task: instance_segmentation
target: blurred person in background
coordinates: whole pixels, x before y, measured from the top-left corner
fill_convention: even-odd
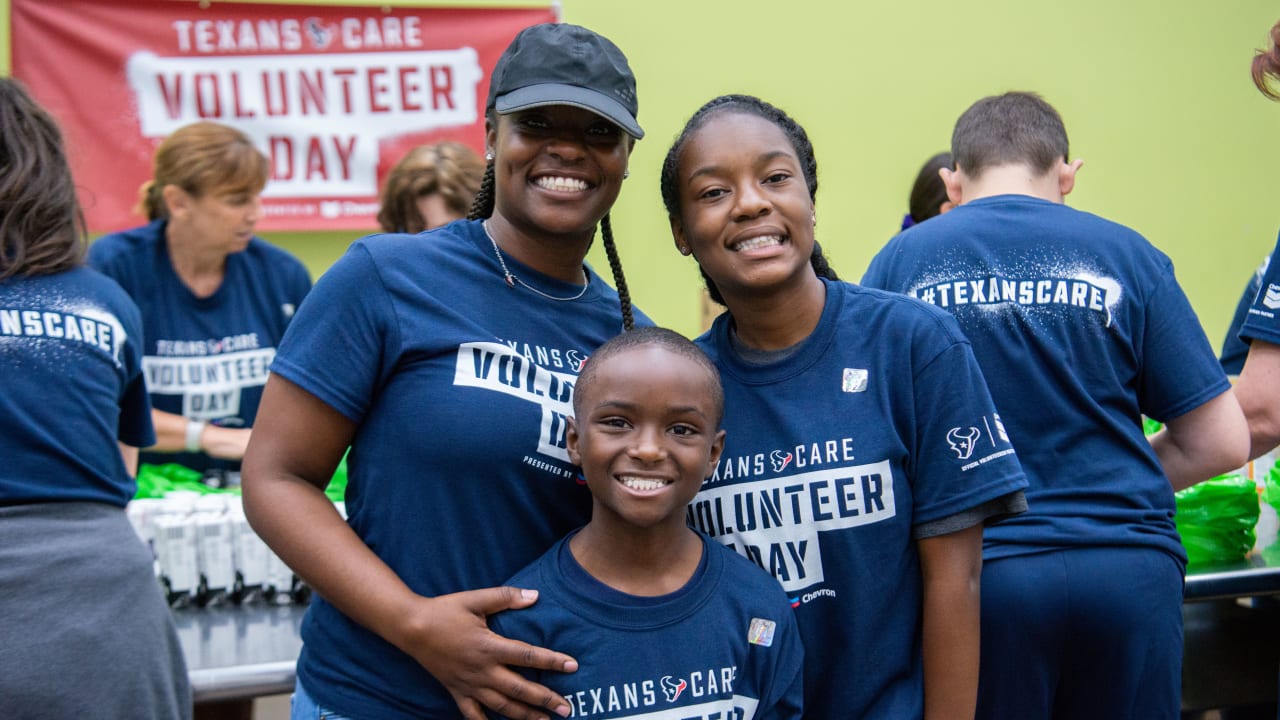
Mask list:
[[[147,341],[143,360],[157,440],[141,454],[142,463],[178,463],[202,472],[212,485],[234,483],[252,428],[275,349],[295,311],[312,286],[308,272],[299,259],[253,235],[262,214],[260,196],[268,177],[268,160],[239,129],[211,122],[200,122],[177,129],[160,144],[154,156],[153,177],[142,186],[139,210],[150,220],[149,224],[99,238],[89,249],[89,263],[117,281],[141,308]]]
[[[377,219],[382,231],[414,234],[439,227],[466,216],[480,187],[485,171],[485,162],[471,148],[459,142],[446,141],[417,147],[404,156],[390,171],[383,186]]]
[[[955,206],[948,196],[945,185],[940,175],[942,169],[954,169],[951,152],[941,152],[929,158],[919,171],[912,187],[909,197],[909,211],[902,220],[901,229],[905,230],[914,225],[947,212]]]

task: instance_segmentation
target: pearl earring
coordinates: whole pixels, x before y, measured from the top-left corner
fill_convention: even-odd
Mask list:
[[[491,162],[495,159],[492,151],[486,151],[485,158],[486,162]]]

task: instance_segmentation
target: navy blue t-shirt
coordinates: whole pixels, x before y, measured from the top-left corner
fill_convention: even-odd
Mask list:
[[[1140,546],[1161,549],[1185,564],[1186,557],[1175,528],[1173,490],[1141,427],[1142,414],[1163,422],[1181,416],[1229,389],[1229,384],[1191,306],[1177,282],[1170,259],[1131,229],[1062,204],[1024,195],[1001,195],[972,201],[894,237],[872,261],[863,283],[920,298],[952,313],[968,336],[1029,480],[1028,511],[988,529],[985,539],[987,559],[1079,546]]]
[[[147,340],[143,360],[148,391],[155,409],[234,428],[252,427],[269,367],[287,325],[312,284],[305,266],[292,255],[255,237],[244,251],[227,256],[224,281],[214,294],[203,299],[194,295],[173,270],[164,237],[166,221],[160,219],[147,225],[100,238],[90,246],[89,263],[117,281],[135,301],[141,311]],[[201,453],[151,453],[142,453],[142,462],[159,463],[175,462],[201,471],[210,468],[239,469],[239,462],[215,459]]]
[[[733,718],[737,720],[799,720],[803,703],[803,648],[793,611],[777,583],[760,569],[716,542],[705,542],[702,562],[689,584],[672,594],[641,598],[615,590],[593,578],[575,561],[566,538],[505,584],[539,590],[538,601],[529,608],[501,613],[490,618],[490,626],[501,635],[569,654],[580,663],[577,672],[525,671],[526,676],[562,695],[573,709],[570,717],[597,720],[631,718],[650,720],[682,720],[688,718]]]
[[[415,592],[427,596],[497,586],[588,519],[592,500],[568,459],[564,438],[576,375],[591,351],[623,329],[617,293],[591,271],[587,290],[571,301],[554,301],[520,285],[509,287],[480,222],[460,221],[420,235],[375,235],[359,240],[321,278],[291,324],[271,371],[303,388],[358,425],[348,460],[346,505],[352,530]],[[458,711],[447,691],[410,657],[351,620],[321,598],[313,600],[302,628],[304,646],[298,667],[300,681],[321,706],[343,714],[369,719],[455,716]],[[554,297],[574,298],[582,287],[549,278],[507,256],[505,263],[521,280]]]
[[[1270,257],[1268,255],[1254,271],[1239,300],[1231,322],[1224,338],[1219,357],[1220,363],[1227,374],[1238,375],[1241,371],[1248,353],[1249,344],[1240,338],[1240,331],[1258,294],[1269,265]]]
[[[697,342],[720,368],[725,392],[725,446],[718,466],[689,507],[689,523],[766,569],[779,581],[795,609],[806,653],[805,717],[812,719],[878,718],[913,719],[923,715],[921,617],[924,590],[914,528],[964,512],[1027,486],[967,340],[948,313],[902,296],[825,279],[826,300],[817,328],[786,357],[759,364],[744,359],[734,348],[732,317],[724,313]]]
[[[124,507],[136,492],[136,483],[126,470],[117,441],[137,447],[156,442],[142,374],[142,324],[138,309],[115,282],[85,267],[51,275],[10,278],[0,282],[0,459],[0,505],[50,501],[93,501]]]
[[[1280,344],[1280,317],[1276,316],[1280,308],[1280,263],[1268,262],[1261,278],[1259,289],[1247,310],[1247,316],[1241,326],[1239,337],[1246,342],[1255,339],[1274,344]],[[1277,239],[1277,246],[1269,258],[1274,259],[1280,251],[1280,238]]]

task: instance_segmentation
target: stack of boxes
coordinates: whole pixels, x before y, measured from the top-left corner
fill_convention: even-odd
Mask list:
[[[164,589],[171,607],[179,607],[262,602],[278,604],[305,603],[309,598],[309,590],[251,528],[245,516],[240,496],[231,492],[208,494],[180,490],[170,492],[159,498],[137,498],[128,505],[127,514],[139,536],[153,550],[157,578]],[[345,507],[339,502],[334,504],[345,519]]]

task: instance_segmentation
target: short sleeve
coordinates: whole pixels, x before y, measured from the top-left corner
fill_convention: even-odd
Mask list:
[[[119,314],[121,321],[126,327],[127,339],[122,352],[121,369],[124,381],[120,399],[120,409],[117,437],[120,442],[133,447],[148,447],[155,444],[156,440],[151,413],[152,407],[145,383],[145,376],[142,368],[141,357],[144,343],[140,313],[131,301],[126,300],[129,306]]]
[[[1270,261],[1262,279],[1260,287],[1249,309],[1240,332],[1240,337],[1247,341],[1255,339],[1274,344],[1280,344],[1280,304],[1280,263],[1274,262],[1280,250],[1280,238],[1270,257]]]
[[[298,309],[281,342],[271,370],[315,396],[354,422],[362,420],[377,387],[387,378],[398,354],[400,332],[388,293],[366,248],[357,242],[319,280]]]
[[[1138,396],[1141,412],[1163,423],[1187,413],[1229,389],[1229,382],[1188,300],[1176,281],[1171,267],[1145,304],[1145,331],[1140,344],[1143,353],[1139,381]]]
[[[1026,480],[972,350],[966,341],[953,342],[915,373],[915,407],[916,429],[912,454],[915,461],[911,479],[915,498],[913,524],[917,525],[950,516],[1026,486]],[[950,325],[956,323],[952,317],[945,316]],[[957,325],[953,335],[961,336]]]

